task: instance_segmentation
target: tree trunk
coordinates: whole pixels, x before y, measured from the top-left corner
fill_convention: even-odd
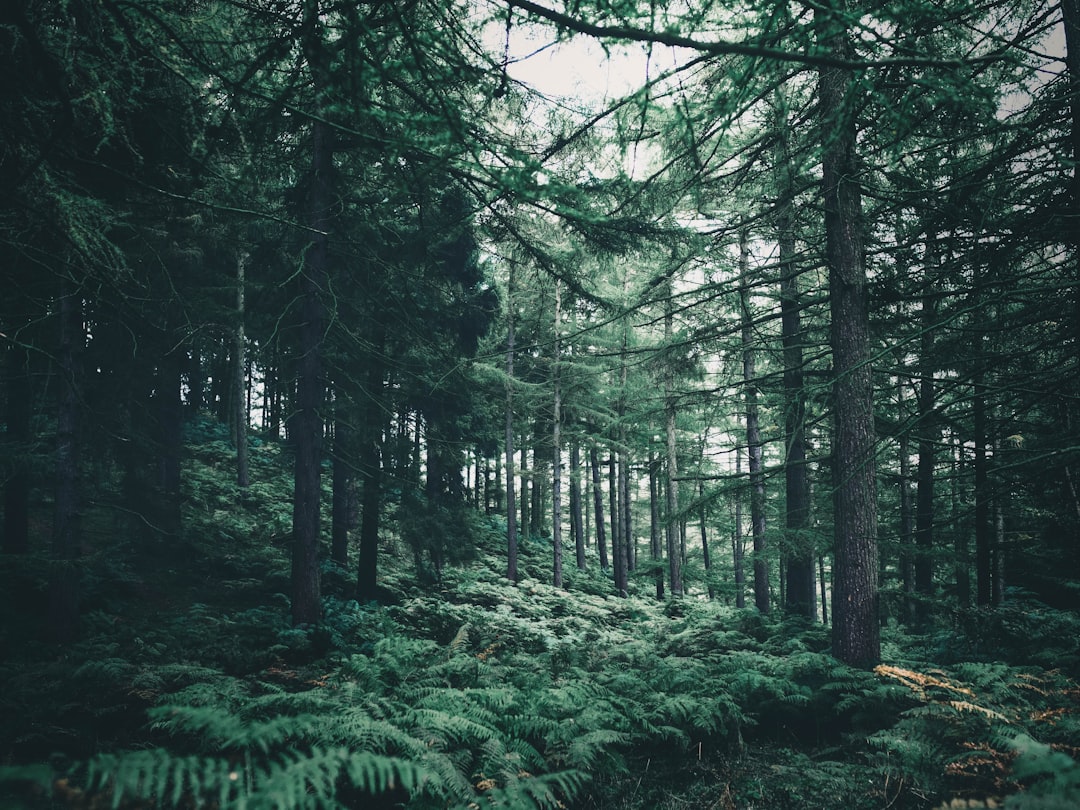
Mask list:
[[[698,486],[698,496],[701,503],[699,513],[701,545],[702,543],[703,563],[707,584],[707,588],[708,598],[711,600],[715,598],[715,589],[711,577],[711,558],[707,532],[707,510],[705,505],[704,492],[704,481],[699,479]]]
[[[581,463],[579,442],[575,439],[572,444],[570,454],[569,504],[570,514],[570,523],[575,545],[576,565],[579,570],[585,570],[586,566],[585,545],[585,539],[583,525],[582,490],[581,486],[580,469]]]
[[[756,375],[756,361],[753,343],[752,322],[749,299],[749,267],[748,234],[745,228],[740,230],[740,277],[739,290],[743,363],[743,378],[745,390],[746,426],[750,496],[751,527],[754,554],[753,559],[755,605],[760,612],[769,613],[770,603],[765,516],[765,499],[763,457],[763,445],[760,435]]]
[[[736,594],[736,607],[740,609],[745,608],[745,548],[744,544],[742,498],[737,490],[733,495],[735,499],[733,521],[732,546],[735,590]],[[742,453],[735,452],[736,479],[741,478],[742,468]],[[740,421],[736,416],[736,424]]]
[[[299,331],[296,396],[295,406],[289,420],[289,433],[295,453],[291,581],[292,591],[292,621],[294,625],[319,623],[321,616],[321,594],[318,563],[320,516],[320,472],[323,424],[321,412],[324,395],[322,348],[325,315],[321,295],[328,288],[329,266],[328,228],[330,224],[332,152],[328,125],[319,119],[312,123],[312,165],[309,210],[311,234],[300,279],[301,325]],[[305,42],[309,63],[315,61],[311,51],[321,46],[314,42],[318,15],[318,0],[309,0],[305,7],[305,24],[311,28]]]
[[[974,522],[976,577],[976,604],[981,607],[990,606],[993,600],[991,567],[992,559],[991,497],[989,487],[987,447],[988,439],[984,384],[981,372],[976,378],[973,395],[974,493]]]
[[[780,259],[779,293],[781,310],[781,337],[783,356],[783,369],[785,448],[785,550],[786,558],[784,606],[787,613],[812,620],[816,617],[815,594],[814,547],[809,532],[810,511],[805,426],[805,400],[803,366],[803,343],[797,270],[795,262],[795,242],[791,196],[793,192],[790,161],[785,143],[782,170],[783,195],[778,211],[777,224]],[[787,121],[779,125],[786,130]]]
[[[52,533],[52,561],[49,572],[49,625],[53,641],[66,644],[76,638],[79,621],[79,562],[81,539],[80,510],[80,417],[81,353],[85,342],[84,327],[80,295],[66,279],[62,284],[59,301],[59,350],[57,356],[57,370],[59,378],[59,395],[57,415],[57,444],[54,510]]]
[[[612,560],[615,590],[621,596],[626,596],[627,578],[625,549],[625,539],[623,535],[622,511],[620,501],[621,494],[619,483],[617,454],[614,449],[610,453],[608,463],[609,508],[612,531]]]
[[[334,400],[334,424],[332,454],[331,560],[343,569],[348,566],[348,534],[351,528],[353,471],[352,464],[353,443],[351,439],[353,413],[347,413],[346,397],[339,389]]]
[[[914,625],[917,619],[915,593],[915,557],[913,553],[915,540],[915,527],[911,480],[908,435],[902,432],[898,440],[899,482],[899,518],[900,548],[898,564],[900,570],[902,590],[901,621],[908,626]],[[903,398],[902,393],[905,381],[901,381],[899,388],[902,409]]]
[[[682,548],[679,519],[678,464],[676,418],[673,372],[669,365],[664,374],[664,392],[666,451],[666,478],[664,485],[666,495],[665,526],[670,588],[672,596],[676,598],[683,596],[682,565]],[[673,336],[673,290],[669,280],[665,300],[664,327],[665,342],[670,344]]]
[[[597,445],[591,444],[589,452],[589,464],[591,471],[593,498],[595,517],[595,525],[598,553],[601,569],[605,571],[609,568],[609,563],[605,533],[606,528],[603,511],[603,497],[601,479],[599,455]]]
[[[934,517],[936,447],[940,438],[935,411],[936,407],[936,389],[932,363],[934,348],[934,327],[936,323],[936,306],[931,284],[933,280],[930,270],[932,261],[934,240],[928,238],[927,246],[925,288],[921,303],[920,321],[921,333],[920,339],[919,382],[917,397],[918,452],[915,515],[914,591],[917,595],[916,608],[916,626],[925,631],[929,627],[931,599],[934,593],[933,574],[934,541],[933,537]]]
[[[553,422],[552,439],[553,443],[552,486],[553,587],[563,588],[562,509],[562,461],[561,438],[561,395],[559,363],[560,359],[560,346],[559,331],[561,315],[561,285],[557,279],[554,288],[555,308],[552,373],[553,377]]]
[[[237,476],[237,483],[240,488],[247,488],[250,482],[247,435],[249,415],[246,378],[246,346],[244,320],[245,316],[245,271],[248,258],[247,253],[243,253],[237,258],[236,321],[233,351],[235,364],[234,371],[234,438],[236,450]]]
[[[833,655],[852,666],[874,666],[880,659],[880,629],[878,619],[878,565],[873,394],[866,271],[862,241],[860,169],[856,154],[856,102],[847,95],[856,92],[850,73],[833,65],[819,69],[819,96],[823,153],[822,176],[829,286],[834,384],[833,389],[834,431],[832,439],[834,488]],[[838,59],[851,59],[854,50],[843,17],[847,7],[843,0],[832,0],[814,10],[822,51]]]
[[[660,460],[650,450],[649,467],[650,501],[650,546],[651,558],[655,567],[654,582],[657,601],[663,601],[665,594],[664,572],[661,564],[663,557],[663,543],[661,527],[659,498],[660,494],[659,470],[661,464]]]
[[[623,551],[624,555],[623,570],[623,589],[628,592],[629,584],[629,574],[634,571],[636,564],[636,545],[634,539],[631,511],[632,501],[630,494],[630,469],[629,452],[627,448],[625,430],[623,428],[621,445],[619,453],[618,478],[620,517],[620,534],[623,539]]]
[[[520,506],[521,518],[521,534],[523,538],[529,537],[530,517],[529,510],[531,501],[527,460],[528,453],[527,449],[523,447],[520,453],[521,464],[520,467],[520,496],[521,502]]]
[[[507,289],[507,324],[505,424],[504,429],[506,480],[507,550],[507,578],[512,582],[517,582],[518,576],[517,506],[515,497],[514,430],[513,396],[515,337],[514,298],[514,265],[512,261]]]

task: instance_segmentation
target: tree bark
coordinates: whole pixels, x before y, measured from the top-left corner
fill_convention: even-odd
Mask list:
[[[237,484],[242,490],[250,485],[247,436],[249,415],[246,378],[246,345],[244,321],[245,317],[245,273],[248,256],[245,252],[237,258],[236,279],[236,326],[234,332],[234,436],[236,450],[237,476]]]
[[[600,462],[598,449],[595,443],[590,445],[589,454],[589,464],[591,472],[595,518],[595,525],[598,553],[601,569],[605,571],[609,568],[607,545],[605,536],[606,526],[603,511],[603,496],[601,482]]]
[[[987,446],[989,439],[988,434],[984,386],[981,372],[975,380],[973,396],[974,490],[974,522],[976,577],[976,603],[980,608],[992,605],[992,545],[991,500],[988,470]]]
[[[663,557],[663,542],[660,515],[660,491],[659,472],[661,464],[660,460],[650,449],[649,465],[650,503],[650,548],[651,558],[655,567],[654,582],[657,601],[663,601],[665,594],[664,572],[661,564]]]
[[[756,375],[756,364],[749,297],[749,267],[748,234],[745,228],[740,230],[740,277],[739,290],[746,428],[750,498],[751,528],[753,543],[753,561],[755,605],[760,612],[769,613],[770,602],[765,511],[765,497],[763,459],[763,445],[760,435]]]
[[[572,444],[570,452],[569,503],[571,530],[574,538],[575,548],[576,565],[579,570],[585,570],[586,566],[585,537],[583,523],[584,516],[582,504],[581,470],[580,445],[576,438]]]
[[[925,289],[922,297],[920,317],[920,366],[917,399],[918,450],[915,516],[914,590],[917,595],[915,610],[915,624],[922,630],[927,630],[930,620],[930,605],[934,590],[933,577],[934,540],[933,536],[934,516],[936,448],[939,438],[936,413],[936,387],[933,373],[934,329],[936,322],[936,307],[932,287],[931,265],[935,254],[932,239],[927,239]]]
[[[291,576],[293,625],[317,624],[321,617],[321,591],[318,563],[321,506],[320,475],[323,423],[321,411],[324,395],[322,344],[325,316],[321,294],[328,288],[329,268],[328,228],[330,224],[332,155],[331,138],[328,125],[319,119],[312,123],[312,155],[310,196],[308,209],[311,232],[300,280],[301,323],[299,333],[295,406],[289,420],[289,433],[295,454]],[[305,24],[308,28],[304,44],[309,63],[316,62],[321,43],[315,43],[319,10],[317,0],[305,3]]]
[[[345,394],[339,389],[334,399],[334,424],[332,454],[331,560],[343,569],[348,566],[348,534],[351,528],[352,502],[353,466],[351,457],[353,450],[351,438],[353,413],[348,412]]]
[[[736,599],[736,607],[740,609],[745,608],[745,549],[743,529],[743,506],[740,494],[737,490],[733,495],[735,500],[733,520],[734,524],[732,535],[732,550]],[[736,479],[741,478],[742,470],[742,453],[735,451],[735,468]],[[739,421],[738,416],[736,416],[736,425]]]
[[[515,488],[513,386],[514,378],[515,329],[514,306],[514,265],[511,261],[509,279],[507,289],[507,323],[505,424],[504,429],[506,478],[507,552],[507,578],[512,582],[518,582],[518,562],[517,509]]]
[[[554,335],[552,372],[553,378],[553,427],[552,434],[553,448],[552,493],[553,587],[563,588],[562,509],[562,468],[561,429],[562,409],[559,365],[560,359],[560,341],[559,337],[561,314],[561,285],[556,279],[554,292],[555,302]]]
[[[715,598],[715,589],[711,577],[711,557],[708,539],[707,526],[707,510],[705,505],[703,480],[698,481],[698,496],[701,503],[699,511],[700,530],[703,558],[703,565],[706,577],[708,598],[711,600]]]
[[[673,372],[670,366],[665,369],[663,388],[665,415],[666,455],[666,479],[664,483],[666,498],[666,508],[664,517],[668,562],[669,583],[672,597],[678,598],[683,596],[682,561],[682,545],[680,533],[677,430]],[[673,288],[669,279],[665,298],[664,327],[665,342],[670,344],[673,336],[674,318]]]
[[[878,567],[874,421],[867,283],[861,228],[860,168],[856,153],[856,123],[852,76],[838,67],[822,67],[819,73],[819,98],[823,154],[822,177],[830,299],[834,423],[832,444],[834,487],[833,655],[850,666],[871,667],[880,661],[880,631],[878,619]],[[854,50],[843,17],[846,7],[844,0],[831,0],[814,11],[820,46],[832,57],[849,58]]]
[[[781,336],[783,359],[783,379],[785,418],[785,548],[786,558],[784,608],[789,615],[802,616],[812,620],[816,617],[815,598],[814,548],[809,532],[810,509],[805,426],[805,407],[803,342],[791,196],[794,192],[786,141],[782,153],[782,197],[777,218],[780,266],[779,292],[781,312]],[[782,121],[779,126],[786,128],[788,122]]]

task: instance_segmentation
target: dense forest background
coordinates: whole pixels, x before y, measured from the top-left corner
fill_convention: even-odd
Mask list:
[[[0,555],[0,800],[4,807],[145,808],[889,808],[1080,807],[1080,1],[924,0],[721,3],[493,0],[15,0],[0,10],[0,273],[2,548]]]

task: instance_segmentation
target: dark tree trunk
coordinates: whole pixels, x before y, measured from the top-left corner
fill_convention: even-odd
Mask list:
[[[584,513],[582,503],[580,443],[575,439],[571,447],[570,456],[569,501],[570,517],[570,524],[575,543],[576,565],[579,570],[586,570],[585,539],[583,524]]]
[[[622,518],[623,513],[621,507],[617,456],[614,449],[609,456],[608,482],[609,486],[609,509],[611,517],[612,535],[612,557],[615,591],[621,596],[626,595],[627,581],[624,528]]]
[[[743,380],[745,388],[746,426],[750,496],[751,530],[753,542],[753,561],[755,605],[760,612],[769,613],[770,602],[765,515],[765,496],[763,458],[763,443],[760,436],[756,375],[756,363],[752,329],[752,315],[749,304],[749,269],[748,234],[743,228],[740,232],[740,280],[739,289],[743,362]]]
[[[874,454],[875,442],[867,284],[861,229],[860,167],[856,154],[856,113],[849,92],[856,92],[850,72],[829,65],[819,70],[819,97],[823,153],[822,176],[829,286],[834,383],[833,390],[834,428],[832,443],[834,492],[833,655],[852,666],[872,666],[880,660],[876,487]],[[820,45],[828,55],[841,59],[850,59],[854,51],[845,22],[846,4],[841,0],[833,0],[814,10]]]
[[[301,322],[298,345],[296,403],[288,424],[295,455],[291,586],[292,590],[292,621],[294,625],[319,623],[321,616],[321,594],[318,563],[321,507],[320,500],[320,471],[323,425],[322,412],[325,384],[323,377],[322,344],[325,316],[321,295],[328,287],[329,265],[328,229],[330,220],[332,155],[328,125],[320,120],[312,123],[312,164],[309,207],[311,235],[300,280]],[[318,0],[313,0],[305,6],[306,24],[315,29],[318,11]],[[320,47],[313,30],[308,33],[306,46],[310,63],[316,57],[309,52]]]
[[[531,499],[530,494],[528,468],[527,460],[528,454],[527,449],[523,447],[520,454],[521,463],[520,470],[520,496],[521,502],[520,506],[521,518],[520,526],[522,538],[527,538],[530,525],[530,517],[529,510]]]
[[[900,550],[898,563],[901,577],[902,593],[902,608],[901,621],[908,626],[914,625],[917,619],[915,593],[915,557],[913,553],[914,547],[915,530],[908,437],[904,432],[899,438],[898,445],[899,467]]]
[[[931,287],[930,258],[933,254],[933,241],[928,239],[926,288],[921,302],[920,323],[922,333],[920,339],[920,370],[917,400],[918,451],[915,515],[914,591],[917,595],[915,624],[922,630],[927,629],[930,621],[930,605],[934,590],[933,577],[934,540],[933,536],[934,516],[936,448],[939,438],[936,414],[936,388],[932,368],[932,359],[934,348],[934,328],[936,321],[936,308]]]
[[[664,487],[666,494],[665,526],[670,588],[673,597],[683,597],[682,562],[682,547],[679,517],[677,430],[673,372],[669,367],[664,374],[664,392],[666,455],[666,478]],[[673,335],[673,290],[669,279],[665,297],[664,330],[665,342],[671,342]]]
[[[247,438],[249,415],[246,374],[247,369],[246,354],[246,344],[244,323],[245,315],[245,274],[247,255],[242,253],[237,260],[236,317],[237,321],[234,333],[234,438],[237,455],[237,483],[240,488],[248,488],[250,481]]]
[[[988,439],[985,397],[985,388],[980,374],[975,381],[973,396],[974,490],[974,522],[976,577],[976,604],[981,607],[990,606],[993,600],[991,567],[992,557],[991,496],[989,490],[989,482],[987,448]]]
[[[735,500],[733,520],[734,524],[732,535],[732,550],[734,573],[734,581],[736,596],[736,607],[740,609],[745,608],[745,550],[743,528],[743,512],[742,499],[740,493],[736,491],[733,496]],[[735,455],[736,465],[736,477],[741,479],[742,467],[742,454],[736,451]]]
[[[784,181],[785,194],[778,213],[780,264],[779,294],[780,298],[783,359],[783,378],[785,417],[785,550],[786,556],[784,606],[787,614],[804,616],[812,621],[816,616],[815,597],[814,547],[810,534],[810,509],[805,426],[805,399],[803,369],[803,341],[792,213],[790,169],[785,149]]]
[[[552,373],[553,377],[552,477],[552,512],[553,588],[563,588],[563,563],[562,528],[563,514],[562,493],[563,473],[562,466],[561,409],[562,405],[560,381],[560,342],[559,335],[561,315],[561,285],[556,279],[554,292],[555,304],[553,353]]]
[[[364,426],[364,435],[358,453],[358,465],[362,482],[357,572],[357,583],[358,599],[362,601],[377,600],[379,596],[377,580],[379,536],[381,521],[383,466],[381,435],[376,435],[370,426]]]
[[[9,554],[21,554],[29,551],[29,511],[31,484],[31,466],[27,457],[30,440],[32,391],[28,351],[14,346],[8,349],[5,366],[6,421],[5,450],[8,461],[13,463],[4,486],[4,513],[3,552]]]
[[[711,557],[708,539],[707,526],[707,511],[704,499],[704,482],[699,479],[698,486],[698,496],[701,502],[699,513],[700,527],[700,533],[703,557],[703,565],[707,582],[707,588],[708,598],[711,600],[715,598],[715,589],[711,577]]]
[[[630,470],[629,454],[624,442],[619,453],[618,478],[620,518],[620,535],[623,539],[622,548],[624,558],[622,567],[623,573],[623,590],[628,593],[629,585],[629,574],[634,570],[636,553],[631,516],[631,507],[632,503],[629,484]]]
[[[547,454],[540,450],[541,438],[534,431],[534,440],[532,464],[533,468],[530,514],[530,534],[534,537],[542,537],[544,533],[544,527],[545,479],[543,473]]]
[[[80,418],[79,405],[81,378],[81,354],[85,339],[80,295],[66,280],[62,286],[59,302],[59,350],[57,354],[58,396],[54,512],[52,534],[52,562],[49,573],[49,626],[53,640],[60,643],[70,642],[76,637],[79,623],[79,562],[81,539],[80,510]]]
[[[358,439],[356,466],[362,486],[361,497],[361,511],[358,544],[357,580],[358,598],[363,601],[378,600],[377,577],[379,540],[383,495],[384,439],[390,428],[385,394],[387,377],[386,352],[387,330],[382,319],[373,318],[368,336],[372,350],[367,362],[366,381],[364,388],[364,405],[360,410],[360,424],[354,433]],[[347,436],[351,443],[354,431],[350,431]]]
[[[514,321],[514,265],[512,261],[507,291],[507,311],[508,315],[506,365],[505,442],[507,541],[507,578],[514,583],[518,581],[518,548],[516,503],[515,494],[513,386],[514,378],[515,326]],[[523,517],[523,526],[527,525]]]
[[[663,542],[659,500],[660,494],[659,472],[661,464],[660,460],[650,450],[649,469],[650,499],[650,544],[651,558],[656,568],[654,579],[657,600],[663,601],[665,594],[664,573],[661,564],[663,557]]]
[[[353,414],[349,412],[345,395],[339,389],[334,399],[334,423],[332,453],[331,559],[337,565],[345,569],[348,565],[349,532],[352,527],[352,493],[354,477],[353,470],[353,443],[351,439]]]
[[[595,527],[598,552],[601,569],[607,571],[609,563],[605,532],[605,523],[603,511],[603,495],[602,491],[599,455],[597,445],[591,444],[589,452],[589,464],[591,472],[595,518]]]

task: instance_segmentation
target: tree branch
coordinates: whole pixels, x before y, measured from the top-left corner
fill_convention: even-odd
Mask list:
[[[950,60],[916,57],[904,57],[869,60],[854,60],[837,58],[824,53],[804,53],[780,49],[750,42],[704,41],[667,31],[652,31],[631,26],[610,26],[593,24],[545,7],[529,0],[506,0],[510,9],[516,8],[555,23],[568,30],[596,38],[658,44],[684,48],[713,55],[740,55],[816,67],[829,67],[852,70],[892,67],[923,67],[956,68],[996,60],[998,56],[989,56],[966,60]]]

